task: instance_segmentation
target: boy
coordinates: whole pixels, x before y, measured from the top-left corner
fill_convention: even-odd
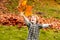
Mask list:
[[[32,16],[31,19],[31,21],[28,20],[26,16],[25,18],[25,16],[22,11],[21,14],[24,18],[24,20],[26,24],[28,27],[29,32],[28,36],[28,40],[38,40],[39,33],[39,29],[49,27],[52,25],[50,24],[38,24],[37,19],[37,17],[36,16]]]

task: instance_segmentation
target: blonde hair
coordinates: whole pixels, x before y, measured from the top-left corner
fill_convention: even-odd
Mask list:
[[[33,20],[34,20],[34,18],[37,24],[39,17],[38,16],[33,14],[31,17],[35,17],[30,19]]]

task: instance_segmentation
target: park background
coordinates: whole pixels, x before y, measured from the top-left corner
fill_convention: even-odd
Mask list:
[[[34,6],[32,12],[33,10],[33,13],[37,12],[41,12],[43,14],[39,14],[46,18],[49,17],[47,18],[52,17],[53,17],[57,19],[60,19],[60,0],[28,0],[27,4],[28,2],[28,5]],[[0,40],[27,40],[28,30],[28,28],[24,28],[24,27],[18,29],[17,26],[16,24],[16,26],[12,26],[0,25]],[[5,13],[9,14],[7,13],[11,14],[10,13],[18,14],[17,5],[18,7],[18,1],[20,0],[0,0],[0,15],[3,11],[4,15]],[[41,29],[40,30],[39,40],[60,40],[60,30],[56,29],[49,29],[45,30]],[[2,9],[1,10],[1,8],[2,8]]]

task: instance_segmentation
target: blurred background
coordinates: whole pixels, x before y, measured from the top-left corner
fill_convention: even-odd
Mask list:
[[[23,24],[22,22],[20,22],[21,20],[20,19],[22,18],[19,16],[19,12],[17,8],[17,6],[19,5],[19,1],[21,1],[21,0],[0,0],[0,23],[1,25],[0,25],[0,40],[27,40],[27,35],[28,35],[28,28],[27,27],[22,27],[21,29],[20,26],[22,26],[22,25],[20,25],[20,23]],[[32,8],[32,13],[36,13],[37,15],[39,15],[39,16],[43,16],[44,18],[50,18],[50,17],[53,17],[57,19],[60,20],[60,0],[29,0],[27,2],[27,4],[34,7]],[[40,29],[40,35],[39,35],[39,40],[60,40],[60,30],[57,29],[47,29],[46,31],[45,29]],[[17,19],[13,19],[14,21],[13,22],[10,21],[12,20],[12,17]],[[17,22],[15,20],[18,19]],[[17,25],[19,25],[17,29]],[[38,12],[40,13],[38,14]],[[19,19],[19,17],[21,18]],[[8,20],[10,20],[9,22]],[[16,23],[14,23],[15,21]],[[15,24],[17,24],[16,26]],[[18,17],[17,16],[18,16]],[[17,17],[17,18],[16,17]],[[22,20],[23,20],[23,19]],[[52,19],[51,20],[52,20]],[[9,24],[8,24],[9,23]],[[14,24],[13,23],[14,23]],[[13,24],[13,25],[12,25]],[[6,26],[7,25],[7,26]]]

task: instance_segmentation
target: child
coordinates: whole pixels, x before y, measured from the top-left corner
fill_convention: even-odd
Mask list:
[[[28,36],[28,40],[38,40],[39,33],[39,29],[43,28],[50,27],[51,24],[38,24],[37,19],[37,17],[33,15],[31,18],[31,21],[28,20],[26,16],[25,18],[25,16],[22,11],[21,14],[24,18],[25,22],[28,27],[29,32]]]

